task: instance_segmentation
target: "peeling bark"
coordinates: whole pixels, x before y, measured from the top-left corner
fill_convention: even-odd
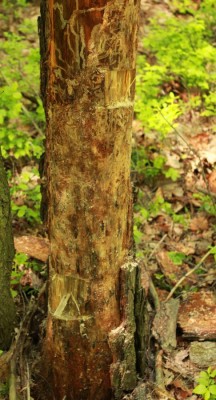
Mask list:
[[[141,286],[140,273],[140,267],[134,262],[130,262],[121,267],[120,274],[120,297],[121,301],[120,306],[121,320],[121,324],[110,332],[109,337],[109,345],[111,349],[113,361],[110,368],[111,382],[115,397],[118,400],[122,399],[125,394],[133,390],[137,384],[137,371],[142,372],[142,359],[145,360],[144,354],[142,354],[143,347],[142,345],[146,331],[145,328],[145,307],[146,299],[144,295],[144,291]],[[137,362],[141,362],[138,369]]]
[[[168,352],[176,348],[177,344],[176,335],[176,330],[178,313],[179,305],[179,299],[171,299],[166,302],[161,302],[160,307],[155,316],[153,324],[153,334],[154,336],[160,344],[162,349]]]
[[[14,253],[14,248],[12,232],[9,189],[3,163],[2,155],[0,149],[0,349],[4,350],[8,349],[11,343],[14,328],[15,314],[15,308],[10,289],[10,278]]]
[[[47,182],[47,193],[49,202],[48,215],[48,228],[51,247],[51,253],[49,265],[49,310],[45,348],[46,360],[48,364],[48,378],[54,391],[51,395],[52,399],[95,400],[107,400],[112,398],[109,368],[112,361],[112,356],[108,341],[108,333],[121,324],[119,275],[121,267],[127,260],[132,244],[132,204],[130,178],[131,132],[135,79],[135,62],[139,1],[135,0],[42,0],[40,28],[41,52],[41,90],[45,107],[47,124],[45,171]]]

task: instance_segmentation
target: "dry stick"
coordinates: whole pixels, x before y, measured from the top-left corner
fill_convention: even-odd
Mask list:
[[[197,191],[201,192],[202,193],[208,195],[212,195],[210,196],[216,199],[216,193],[214,193],[211,191],[206,190],[200,187],[196,186]]]
[[[160,240],[156,245],[153,250],[148,257],[148,260],[152,259],[151,258],[155,253],[158,248],[166,238],[167,236],[167,234],[164,234],[162,238]]]
[[[181,139],[186,145],[193,154],[198,158],[200,167],[201,167],[201,171],[202,177],[206,186],[207,192],[207,193],[211,199],[215,212],[216,212],[216,208],[214,199],[210,190],[208,182],[206,178],[205,172],[204,172],[202,160],[198,152],[194,150],[195,149],[191,146],[190,145],[180,133],[166,118],[163,114],[159,108],[158,110],[159,112],[164,119],[171,128],[173,129],[177,136],[181,138]]]
[[[32,117],[30,113],[24,105],[23,103],[22,106],[21,105],[23,111],[27,117],[33,125],[38,133],[39,133],[39,135],[43,136],[43,132],[35,121]]]
[[[212,249],[210,249],[202,258],[198,264],[192,269],[185,274],[176,284],[172,289],[167,297],[165,301],[168,301],[172,296],[176,290],[186,278],[190,275],[202,265],[202,264],[211,253],[212,255]]]
[[[156,352],[155,366],[156,382],[157,386],[164,390],[165,390],[164,376],[163,371],[163,359],[162,361],[163,350],[160,350]]]
[[[150,277],[149,284],[149,288],[150,294],[152,298],[153,303],[155,308],[155,311],[158,312],[160,308],[160,301],[157,291],[153,282],[151,278]]]
[[[29,304],[29,308],[20,325],[20,328],[17,334],[16,338],[12,344],[8,352],[4,354],[0,357],[0,379],[5,378],[7,368],[7,364],[10,364],[9,390],[9,400],[13,400],[17,399],[16,390],[16,360],[18,352],[21,346],[21,354],[23,347],[23,342],[25,342],[26,336],[25,332],[27,327],[29,326],[29,322],[36,311],[38,306],[38,302],[40,298],[46,291],[47,285],[47,281],[42,287],[39,292],[37,299]]]
[[[149,284],[149,288],[150,292],[154,305],[156,312],[159,311],[160,307],[160,302],[159,297],[154,284],[150,276]],[[167,235],[168,234],[164,234],[162,238],[160,240],[156,245],[153,250],[150,254],[147,259],[148,262],[154,254],[165,239],[166,239]]]
[[[27,384],[26,388],[27,400],[31,400],[30,389],[30,376],[29,365],[27,361],[26,365],[27,375]]]
[[[17,400],[16,389],[16,363],[14,358],[13,356],[10,362],[10,369],[9,386],[9,400]]]

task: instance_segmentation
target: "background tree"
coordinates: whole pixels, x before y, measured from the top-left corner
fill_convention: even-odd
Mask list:
[[[45,173],[47,182],[48,208],[48,228],[51,247],[51,253],[49,265],[49,310],[45,348],[46,362],[48,369],[48,379],[54,391],[50,396],[57,399],[107,400],[111,398],[110,367],[112,356],[107,335],[121,323],[120,287],[120,268],[128,259],[132,242],[132,203],[130,177],[131,133],[135,80],[135,64],[139,0],[98,0],[42,1],[40,28],[42,93],[45,107],[47,123]],[[131,337],[134,341],[134,332]]]
[[[9,348],[12,339],[12,335],[14,327],[15,315],[15,309],[10,290],[10,277],[14,253],[14,248],[12,232],[9,189],[3,163],[3,161],[0,148],[0,349],[4,350]]]

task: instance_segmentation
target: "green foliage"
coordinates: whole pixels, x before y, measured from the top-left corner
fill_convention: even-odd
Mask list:
[[[211,196],[200,193],[197,193],[193,195],[194,198],[199,200],[201,205],[200,204],[200,208],[201,212],[203,210],[209,214],[209,215],[216,216],[216,206],[214,202],[211,197]]]
[[[172,0],[171,4],[173,7],[175,11],[176,9],[179,13],[184,14],[188,13],[193,14],[194,12],[193,4],[191,0]]]
[[[214,255],[215,262],[216,260],[216,246],[212,246],[211,248],[210,246],[211,252],[210,254]]]
[[[163,139],[165,136],[173,130],[171,125],[176,126],[174,122],[182,112],[181,108],[182,104],[179,100],[177,104],[176,98],[172,92],[165,96],[161,96],[161,84],[166,81],[166,67],[159,65],[160,66],[155,65],[151,66],[143,56],[138,56],[138,67],[136,83],[136,96],[135,111],[139,119],[143,124],[144,128],[147,133],[154,131],[158,132]]]
[[[8,396],[9,390],[9,384],[7,383],[0,383],[0,396]],[[0,350],[0,354],[1,356],[1,351],[3,354],[3,351]]]
[[[151,152],[154,149],[150,147],[149,148],[145,148],[142,146],[133,149],[132,154],[132,170],[136,171],[138,174],[142,174],[146,180],[154,178],[161,174],[165,176],[166,178],[170,178],[172,181],[176,181],[180,176],[179,172],[176,169],[166,166],[166,158],[162,154],[158,154],[152,157]]]
[[[13,297],[15,297],[19,294],[17,288],[21,289],[20,285],[20,281],[21,279],[29,269],[37,273],[40,273],[40,275],[44,275],[44,271],[42,269],[41,263],[35,260],[29,260],[29,257],[24,253],[16,253],[15,255],[12,272],[11,277],[11,293]],[[29,291],[29,285],[27,285],[23,287],[22,288],[23,291]]]
[[[151,148],[147,149],[146,149],[142,146],[133,149],[132,156],[132,170],[136,171],[137,173],[142,174],[148,179],[149,178],[153,178],[159,174],[163,172],[163,170],[165,162],[165,158],[161,155],[156,156],[155,158],[151,160],[150,157]]]
[[[25,264],[27,262],[28,258],[28,257],[26,254],[22,253],[16,253],[14,258],[14,262],[12,271],[11,276],[11,293],[13,297],[13,298],[17,296],[18,292],[15,288],[16,287],[20,285],[20,280],[22,277],[24,273],[24,270],[22,270],[21,271],[20,266]]]
[[[214,84],[216,75],[215,70],[216,49],[210,42],[210,33],[207,28],[207,19],[205,19],[200,11],[197,11],[194,16],[184,19],[177,18],[176,16],[161,17],[161,23],[158,23],[158,17],[151,20],[149,36],[144,39],[144,46],[156,56],[158,65],[162,65],[165,70],[164,80],[169,81],[178,77],[185,88],[189,89],[193,87],[197,87],[204,91],[210,89]]]
[[[150,20],[148,27],[148,33],[143,41],[144,55],[138,56],[137,63],[136,96],[135,111],[138,118],[142,123],[145,137],[157,136],[161,141],[171,133],[176,130],[178,119],[185,111],[193,110],[200,111],[201,115],[209,118],[215,116],[216,97],[215,93],[216,67],[216,54],[214,30],[216,22],[216,5],[215,0],[203,0],[198,7],[192,0],[169,0],[170,9],[176,14],[158,14]],[[155,177],[162,176],[175,182],[180,176],[177,169],[166,166],[166,159],[159,149],[155,157],[156,148],[139,146],[133,149],[132,158],[132,169],[142,175],[148,183],[150,178],[153,183]],[[174,222],[185,226],[187,222],[185,216],[174,212],[170,203],[158,197],[147,206],[139,200],[138,214],[135,218],[135,239],[136,243],[141,243],[142,224],[145,219],[153,218],[162,212],[171,216]],[[196,197],[200,200],[201,209],[211,215],[216,216],[215,206],[209,196],[197,193]]]
[[[11,190],[13,217],[25,220],[32,225],[40,222],[39,206],[40,202],[40,189],[38,183],[38,177],[37,165],[43,150],[44,131],[45,121],[43,106],[39,94],[39,87],[40,75],[39,64],[40,58],[38,44],[37,21],[37,16],[25,18],[28,7],[26,0],[3,0],[4,12],[2,16],[3,21],[9,27],[5,31],[4,36],[0,43],[1,61],[0,81],[1,85],[0,108],[0,140],[3,156],[8,160],[7,165],[13,165],[12,169],[8,171],[9,183]],[[11,15],[14,22],[13,27],[13,31],[10,31],[11,22]],[[28,165],[28,171],[25,170]]]
[[[203,115],[208,116],[214,115],[216,100],[214,91],[214,85],[216,77],[215,69],[216,63],[216,49],[211,42],[212,31],[211,26],[216,23],[216,17],[215,4],[210,0],[204,0],[200,9],[196,12],[192,6],[193,3],[189,0],[180,1],[176,0],[172,4],[182,12],[191,11],[194,16],[182,19],[174,15],[172,16],[161,15],[151,19],[149,29],[149,33],[144,40],[144,49],[148,53],[148,57],[144,56],[139,56],[137,61],[138,65],[138,71],[136,87],[137,93],[135,108],[138,118],[142,121],[144,129],[147,134],[152,131],[157,131],[163,138],[176,126],[175,121],[182,113],[186,107],[176,94],[172,84],[177,83],[181,90],[186,91],[189,101],[189,107],[204,106]],[[169,93],[164,92],[163,87],[164,83],[171,83]],[[200,95],[194,97],[193,88],[195,87],[200,89]],[[156,60],[152,66],[148,61],[149,56],[154,56]]]
[[[39,176],[37,168],[29,169],[23,168],[21,174],[16,177],[12,179],[11,195],[12,205],[12,212],[14,218],[23,218],[27,220],[30,224],[39,223],[40,221],[40,206],[41,196],[40,187],[38,183]]]
[[[216,374],[216,370],[214,370],[210,367],[205,371],[201,371],[199,376],[197,379],[198,384],[193,391],[193,393],[200,395],[201,395],[204,400],[215,400],[216,398],[216,380],[215,382]]]
[[[204,95],[204,99],[205,109],[202,113],[201,115],[208,117],[213,116],[215,116],[216,98],[216,94],[215,92],[211,92],[207,95]]]
[[[180,252],[179,252],[172,251],[168,252],[168,255],[172,262],[176,265],[182,265],[185,260],[186,256],[185,254]]]
[[[0,99],[0,139],[5,157],[10,156],[17,158],[25,156],[39,158],[42,153],[43,135],[42,129],[45,121],[43,109],[39,94],[39,51],[37,47],[35,49],[27,39],[23,32],[23,27],[28,26],[29,29],[36,34],[36,21],[25,21],[19,27],[19,35],[15,33],[5,33],[0,45],[0,50],[3,54],[1,66],[0,78],[2,85],[2,91]]]

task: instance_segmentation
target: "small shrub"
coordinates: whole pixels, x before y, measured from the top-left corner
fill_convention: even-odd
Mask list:
[[[216,370],[212,370],[210,366],[207,371],[201,371],[199,376],[197,379],[198,384],[193,391],[193,393],[200,395],[205,400],[215,400],[216,398],[216,380],[215,382],[216,374]]]

